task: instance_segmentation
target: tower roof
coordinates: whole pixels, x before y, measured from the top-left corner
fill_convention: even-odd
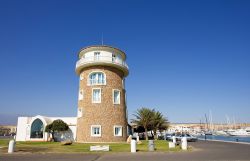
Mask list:
[[[129,72],[128,66],[126,63],[126,54],[121,50],[117,48],[105,45],[96,45],[92,46],[89,46],[81,49],[78,54],[79,59],[76,64],[76,73],[79,74],[80,74],[81,70],[87,67],[100,65],[107,66],[115,67],[123,72],[125,76],[127,76]],[[104,51],[108,53],[109,56],[102,55],[98,56],[98,60],[94,55],[92,52],[97,52],[95,51],[100,52],[101,50],[102,54]],[[113,57],[113,54],[118,55],[120,55],[120,59],[119,57]],[[85,56],[86,53],[90,53],[91,54],[86,57]]]
[[[95,50],[101,50],[113,52],[117,52],[120,53],[124,60],[126,60],[126,56],[125,52],[124,52],[118,48],[106,45],[91,45],[93,46],[88,46],[81,49],[80,50],[78,53],[78,58],[81,58],[84,53]]]

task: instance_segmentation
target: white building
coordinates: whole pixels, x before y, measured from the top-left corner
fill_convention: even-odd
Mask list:
[[[76,139],[76,126],[77,118],[75,117],[49,117],[43,116],[37,115],[39,116],[31,117],[18,117],[17,130],[16,137],[16,141],[47,141],[49,138],[49,134],[45,132],[45,126],[49,124],[58,119],[62,120],[69,125],[69,130],[65,132],[61,133],[57,133],[56,132],[55,137],[58,141],[67,140],[72,140],[72,141]]]

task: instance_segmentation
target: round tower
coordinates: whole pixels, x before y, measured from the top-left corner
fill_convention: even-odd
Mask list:
[[[77,142],[122,142],[127,140],[127,109],[126,102],[125,79],[129,72],[126,62],[126,54],[119,49],[109,46],[99,45],[97,46],[91,46],[81,49],[78,55],[79,59],[76,64],[76,72],[80,77],[78,104],[77,134],[76,138]]]

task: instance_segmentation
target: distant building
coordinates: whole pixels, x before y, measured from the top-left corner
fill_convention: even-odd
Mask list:
[[[127,140],[127,129],[128,125],[127,120],[127,107],[126,100],[125,79],[129,72],[126,62],[126,54],[122,51],[120,49],[109,46],[100,45],[98,46],[91,46],[81,49],[78,55],[79,59],[76,64],[76,73],[80,76],[77,117],[48,117],[44,116],[26,117],[19,117],[18,120],[16,141],[35,141],[39,140],[43,141],[47,141],[49,137],[45,131],[45,126],[57,119],[61,119],[68,124],[70,128],[68,132],[57,134],[56,137],[60,140],[68,139],[75,140],[78,142],[122,142]]]
[[[17,134],[16,133],[16,126],[8,125],[0,125],[0,136],[9,136]]]

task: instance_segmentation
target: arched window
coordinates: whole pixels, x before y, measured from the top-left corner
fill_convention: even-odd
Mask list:
[[[89,77],[89,85],[105,85],[106,83],[106,78],[104,73],[100,72],[94,72],[90,74]]]
[[[44,127],[43,122],[39,119],[35,119],[32,124],[31,127],[30,139],[31,138],[43,138],[43,131]]]

